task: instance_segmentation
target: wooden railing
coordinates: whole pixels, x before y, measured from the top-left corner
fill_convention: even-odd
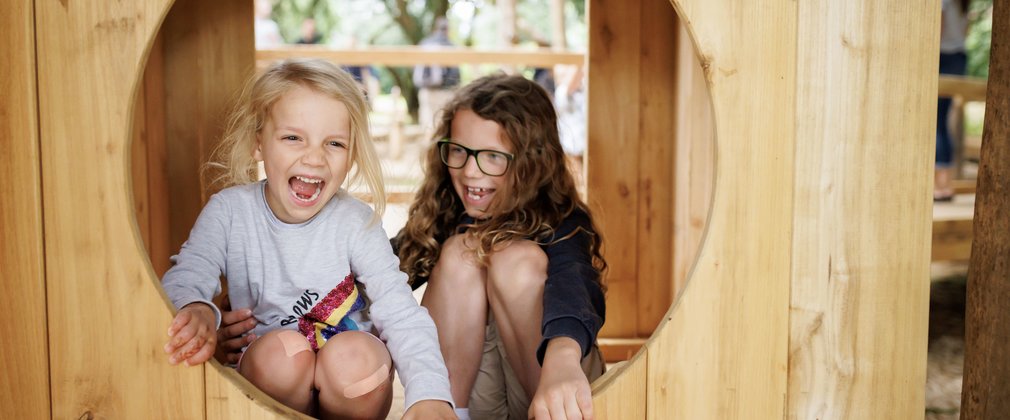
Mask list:
[[[432,49],[413,46],[391,47],[370,47],[366,49],[336,49],[324,46],[312,45],[288,45],[278,48],[256,50],[256,61],[271,61],[291,57],[312,57],[325,58],[337,63],[349,65],[368,65],[413,66],[419,64],[453,65],[493,63],[507,65],[526,65],[540,67],[551,67],[557,64],[582,65],[586,55],[578,52],[561,52],[544,49],[530,50],[517,49],[501,50],[481,50],[466,48],[450,48]]]

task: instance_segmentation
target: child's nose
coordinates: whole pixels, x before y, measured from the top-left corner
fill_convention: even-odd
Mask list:
[[[463,168],[465,176],[473,178],[479,177],[484,174],[480,170],[479,166],[477,162],[476,156],[468,156]]]
[[[308,165],[317,166],[322,165],[325,161],[325,151],[320,148],[311,148],[306,150],[301,159],[302,163]]]

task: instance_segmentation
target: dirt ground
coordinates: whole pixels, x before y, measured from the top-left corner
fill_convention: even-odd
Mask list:
[[[959,419],[964,358],[965,306],[967,270],[966,265],[952,265],[934,264],[930,296],[930,309],[929,322],[925,419],[930,420],[954,420]]]

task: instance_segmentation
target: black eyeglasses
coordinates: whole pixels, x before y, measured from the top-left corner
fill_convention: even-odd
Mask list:
[[[501,176],[507,171],[510,163],[515,157],[511,154],[494,150],[474,150],[453,142],[448,139],[443,139],[438,142],[439,150],[441,159],[446,166],[453,169],[459,169],[465,166],[469,156],[473,155],[480,171],[489,176]]]

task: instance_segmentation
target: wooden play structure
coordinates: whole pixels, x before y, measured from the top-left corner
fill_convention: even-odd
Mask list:
[[[597,416],[609,419],[909,419],[923,416],[931,229],[931,183],[940,1],[643,0],[635,2],[590,1],[588,184],[608,245],[608,315],[603,335],[638,352],[593,384]],[[0,418],[108,418],[253,419],[297,416],[216,363],[193,368],[169,367],[161,350],[172,313],[155,276],[168,262],[147,257],[169,253],[183,240],[205,194],[197,166],[165,165],[175,155],[197,162],[213,147],[229,99],[254,66],[249,0],[132,0],[116,2],[19,0],[0,3],[0,47],[6,59],[0,74],[6,88],[0,100],[0,197],[0,275],[5,293],[1,293]],[[1003,85],[990,82],[987,99],[1004,107],[989,136],[1003,136],[1003,144],[986,151],[1003,166],[978,189],[999,204],[984,220],[1006,228],[1006,199],[1008,24],[993,42],[993,63],[1001,53]],[[981,360],[1004,370],[968,370],[980,384],[971,395],[979,401],[1007,395],[1006,342],[985,341]],[[989,239],[985,261],[1008,275],[1005,232]],[[1007,315],[982,310],[980,336],[1007,337]],[[999,293],[980,296],[1005,304],[1010,291],[998,278],[984,283]],[[1006,413],[1006,403],[981,408],[979,412]],[[167,152],[155,152],[148,142],[163,142]],[[1005,1],[996,14],[1010,21]]]

